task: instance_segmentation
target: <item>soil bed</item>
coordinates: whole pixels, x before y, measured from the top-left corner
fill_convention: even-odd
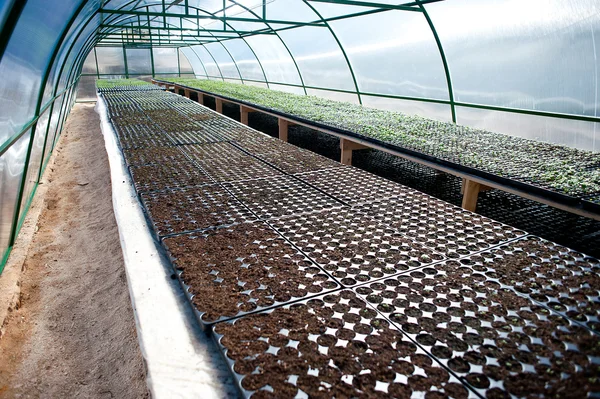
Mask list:
[[[443,255],[439,254],[393,230],[361,214],[348,209],[333,209],[324,212],[275,220],[271,222],[278,231],[297,246],[313,260],[336,278],[345,286],[350,286],[402,272],[444,259]]]
[[[158,236],[164,236],[170,234],[188,232],[247,221],[255,219],[251,213],[240,203],[232,197],[221,187],[217,185],[209,185],[200,187],[171,190],[172,191],[141,194],[142,202],[148,213]]]
[[[236,197],[246,205],[262,219],[267,219],[310,212],[316,212],[335,207],[341,207],[343,204],[292,177],[285,176],[264,179],[236,182],[225,185]]]
[[[319,268],[266,225],[261,223],[245,223],[231,227],[209,231],[199,235],[192,234],[173,237],[165,239],[164,243],[177,270],[181,271],[180,279],[189,287],[189,293],[193,295],[192,302],[199,313],[201,322],[206,324],[299,299],[337,288],[337,284]]]
[[[556,397],[568,392],[570,397],[586,397],[588,393],[600,393],[600,381],[596,379],[600,363],[600,338],[584,328],[554,312],[510,290],[506,289],[477,270],[453,260],[354,289],[367,301],[383,313],[407,335],[483,395],[490,398],[503,398],[508,394],[520,397]]]

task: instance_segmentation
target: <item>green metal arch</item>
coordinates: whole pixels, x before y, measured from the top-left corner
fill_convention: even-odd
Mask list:
[[[292,53],[289,48],[285,42],[281,37],[275,29],[275,34],[281,42],[284,47],[288,53],[294,64],[297,72],[300,79],[303,90],[306,96],[307,92],[303,77],[298,65]],[[253,15],[257,17],[259,16],[252,10],[245,6],[241,4],[236,0],[230,0],[239,6],[245,9]],[[272,30],[272,25],[266,22],[264,23]],[[268,85],[268,80],[265,73],[265,80]],[[251,46],[247,43],[247,44],[251,49],[254,54],[254,51]],[[255,53],[256,59],[260,61]]]
[[[362,100],[356,77],[350,61],[347,55],[345,50],[331,26],[313,6],[306,0],[302,0],[321,20],[325,25],[328,29],[338,45],[344,57],[352,77],[353,82],[356,90],[356,94],[358,98],[360,104],[362,105]]]
[[[415,0],[422,12],[431,30],[437,45],[443,65],[446,77],[447,82],[449,99],[450,103],[451,113],[453,123],[457,122],[452,82],[449,67],[441,41],[433,23],[425,7],[421,2],[423,0]]]

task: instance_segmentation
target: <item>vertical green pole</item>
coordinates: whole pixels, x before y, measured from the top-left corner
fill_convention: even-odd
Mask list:
[[[452,122],[457,123],[454,97],[452,83],[449,68],[443,47],[441,41],[433,23],[426,9],[423,4],[419,4],[420,0],[416,0],[431,30],[437,45],[441,58],[445,72],[448,89],[449,98],[451,110]]]
[[[97,78],[98,79],[100,78],[98,62],[97,51],[96,52],[96,47],[93,48],[95,61],[96,66]]]
[[[179,49],[177,46],[176,50],[177,54],[178,73],[178,77],[181,77],[181,71],[180,58]]]
[[[126,51],[124,43],[122,47],[123,53],[124,62],[125,72],[126,78],[129,79],[129,75],[128,66],[127,56]]]
[[[152,77],[153,79],[155,76],[155,69],[154,60],[153,51],[153,47],[151,46],[149,50],[150,50],[151,65]]]

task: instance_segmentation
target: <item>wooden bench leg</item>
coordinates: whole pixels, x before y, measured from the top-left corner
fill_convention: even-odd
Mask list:
[[[252,110],[242,105],[240,105],[240,119],[241,123],[247,125],[249,124],[248,120],[248,116],[250,112],[255,112]]]
[[[199,92],[197,92],[197,98],[198,98],[197,100],[199,104],[204,105],[204,94]]]
[[[356,142],[341,138],[340,141],[341,154],[341,158],[340,163],[347,165],[352,165],[352,154],[353,150],[364,149],[369,147]]]
[[[481,184],[474,181],[468,179],[464,179],[463,192],[463,196],[462,207],[468,211],[475,212],[477,204],[478,196],[481,188]]]
[[[218,98],[215,99],[216,103],[216,112],[221,113],[223,113],[223,103],[222,99]]]
[[[286,142],[288,141],[288,130],[289,124],[288,120],[280,118],[278,118],[279,134],[279,139]]]
[[[186,89],[184,89],[184,96],[189,99],[191,96],[190,90]]]

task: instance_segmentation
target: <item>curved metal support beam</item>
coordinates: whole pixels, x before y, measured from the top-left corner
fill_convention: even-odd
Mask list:
[[[199,57],[197,53],[193,50],[192,46],[188,46],[185,48],[189,48],[193,53],[196,57],[200,63],[203,69],[204,69],[205,75],[208,79],[208,73],[202,61]],[[192,64],[192,68],[194,69],[194,73],[195,75],[195,70]],[[186,58],[188,58],[188,62],[190,61],[189,59],[186,55]],[[190,63],[191,65],[191,62]]]
[[[358,98],[360,104],[362,105],[362,100],[356,77],[349,59],[344,48],[338,38],[334,31],[329,24],[322,16],[307,0],[302,0],[321,20],[326,26],[330,32],[337,43],[346,61],[348,67],[351,74],[354,85],[356,90],[356,94]]]
[[[289,55],[294,64],[298,74],[305,95],[307,95],[307,91],[305,85],[304,80],[298,65],[292,53],[285,42],[276,30],[274,30],[270,24],[266,22],[264,22],[267,27],[272,30],[279,39]],[[236,0],[229,0],[241,7],[245,9],[253,15],[259,18],[258,14],[257,14],[251,9],[241,4]],[[248,46],[255,55],[258,61],[258,58],[252,47],[249,43],[245,42]],[[269,81],[265,75],[265,81],[269,86]],[[261,66],[262,69],[262,63]],[[263,71],[264,74],[264,68]]]
[[[456,115],[455,104],[453,90],[450,72],[448,64],[442,44],[438,34],[432,21],[424,5],[425,4],[421,4],[421,0],[415,0],[422,12],[431,30],[437,45],[440,54],[444,69],[448,88],[448,92],[451,110],[451,114],[453,123],[457,122]]]

